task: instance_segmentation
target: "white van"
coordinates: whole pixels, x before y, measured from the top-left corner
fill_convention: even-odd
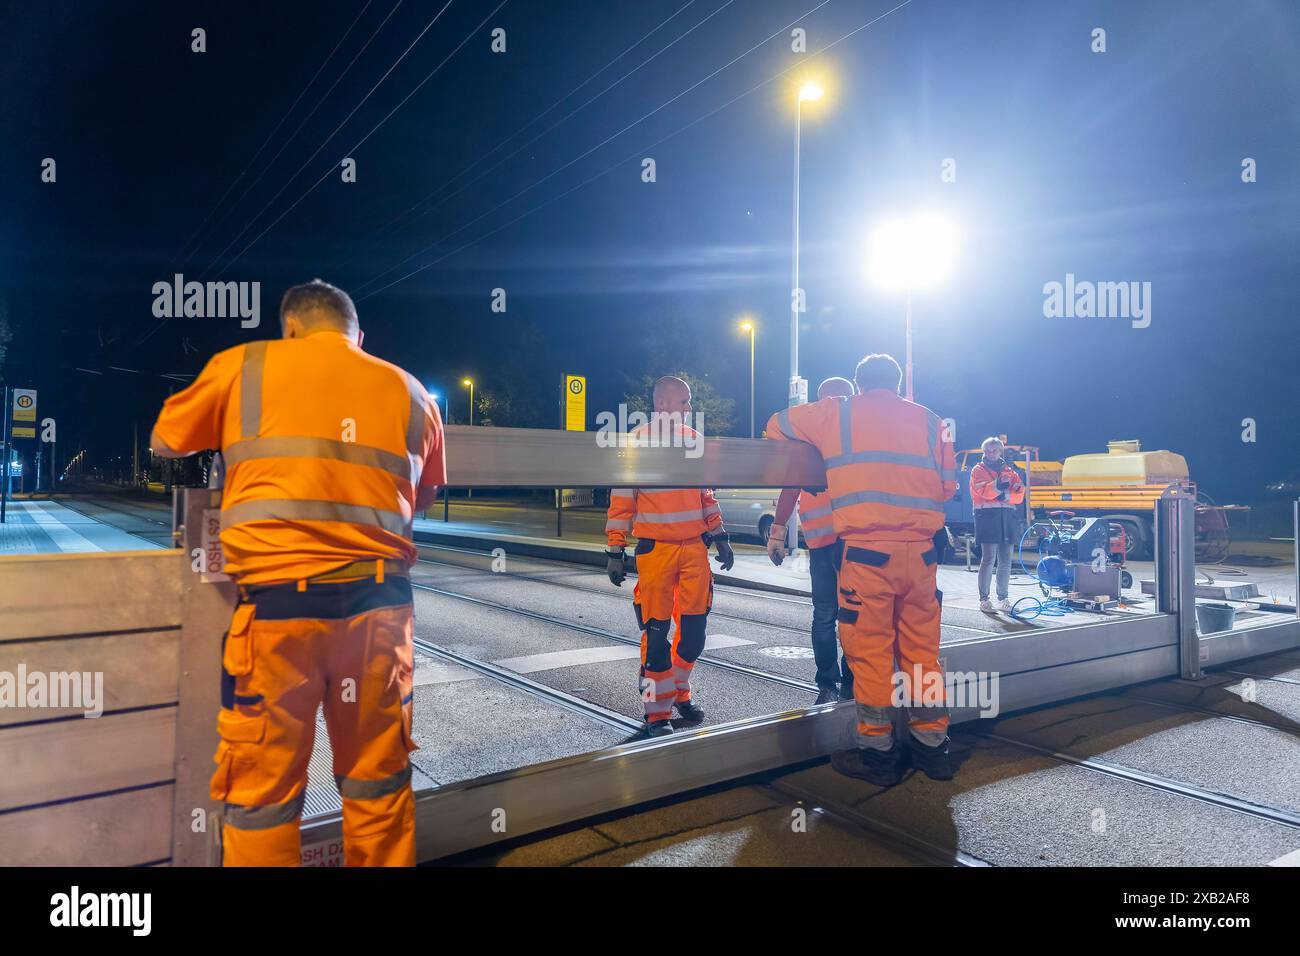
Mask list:
[[[715,494],[721,510],[724,525],[731,534],[754,536],[765,542],[774,519],[780,489],[716,489]]]

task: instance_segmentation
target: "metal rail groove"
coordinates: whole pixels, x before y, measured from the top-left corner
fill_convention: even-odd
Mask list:
[[[631,646],[640,647],[640,639],[633,639],[608,631],[568,621],[531,611],[411,581],[412,588],[425,591],[530,618],[539,621]],[[815,694],[819,692],[817,684],[702,654],[697,660],[696,664],[705,664]]]
[[[457,653],[417,637],[414,641],[415,648],[429,655],[474,671],[562,707],[572,712],[598,720],[619,730],[634,731],[641,727],[641,722],[617,712],[531,680],[506,668]]]
[[[1233,721],[1278,731],[1300,737],[1300,726],[1293,725],[1289,726],[1280,723],[1247,716],[1225,713],[1197,705],[1178,703],[1124,693],[1120,693],[1117,698],[1129,700],[1167,709],[1185,711],[1225,720]]]
[[[1300,830],[1300,813],[1247,800],[1243,798],[1221,793],[1151,773],[1093,758],[1075,756],[1027,742],[984,731],[975,731],[974,735],[1034,752],[1071,765],[1164,792],[1193,799],[1201,802]]]
[[[1236,670],[1225,669],[1221,672],[1256,680],[1272,681],[1296,686],[1300,686],[1300,681],[1292,678],[1277,676],[1269,676],[1244,672]]]
[[[989,863],[979,858],[956,849],[943,847],[904,829],[871,816],[854,807],[826,797],[817,792],[787,780],[779,780],[766,784],[766,788],[784,797],[812,805],[858,829],[865,831],[886,847],[918,858],[930,866],[989,867]]]

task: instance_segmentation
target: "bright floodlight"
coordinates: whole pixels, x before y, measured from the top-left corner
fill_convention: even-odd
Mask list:
[[[748,332],[752,330],[753,326],[752,322],[748,321],[741,322],[740,329],[743,331]]]
[[[462,386],[472,386],[473,383],[471,379],[465,378],[462,382]]]
[[[814,82],[810,82],[805,84],[799,89],[798,99],[801,101],[810,101],[820,99],[824,94],[824,89]]]
[[[956,254],[957,239],[955,227],[944,218],[934,214],[924,214],[910,218],[883,223],[871,236],[868,265],[871,281],[887,289],[917,289],[942,281],[949,272]]]

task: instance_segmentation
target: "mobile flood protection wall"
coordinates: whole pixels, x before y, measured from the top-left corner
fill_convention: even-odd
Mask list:
[[[171,551],[0,558],[0,695],[0,767],[0,865],[208,865],[216,861],[216,807],[207,796],[220,691],[221,641],[235,597],[231,583],[205,571],[199,557],[210,540],[220,492],[185,488],[177,502],[183,548]],[[492,843],[491,815],[500,807],[508,811],[512,838],[655,799],[821,756],[853,741],[853,704],[846,703],[739,721],[483,777],[417,793],[418,856],[424,862]],[[997,673],[1003,713],[1151,680],[1199,676],[1202,668],[1300,646],[1300,618],[1198,637],[1194,621],[1193,500],[1174,495],[1157,509],[1157,613],[967,642],[944,648],[948,670]],[[814,486],[825,480],[820,459],[794,444],[709,439],[702,459],[690,460],[667,449],[634,449],[595,456],[590,434],[530,431],[512,443],[512,429],[448,429],[452,483],[458,486]],[[304,820],[304,848],[338,839],[341,821],[334,813]],[[968,709],[953,711],[956,723],[978,717]]]

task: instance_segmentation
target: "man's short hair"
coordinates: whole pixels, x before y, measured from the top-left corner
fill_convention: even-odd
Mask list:
[[[320,279],[314,279],[310,282],[294,286],[287,290],[281,301],[280,316],[282,328],[289,314],[296,316],[309,328],[330,325],[346,332],[353,332],[360,327],[354,302],[346,292]]]
[[[890,389],[897,393],[901,384],[902,372],[898,363],[890,354],[868,354],[857,364],[854,377],[860,391],[865,392],[872,389],[883,388]]]
[[[851,397],[854,393],[853,383],[843,377],[831,377],[824,380],[818,387],[817,394],[819,399],[830,396],[836,396]]]

